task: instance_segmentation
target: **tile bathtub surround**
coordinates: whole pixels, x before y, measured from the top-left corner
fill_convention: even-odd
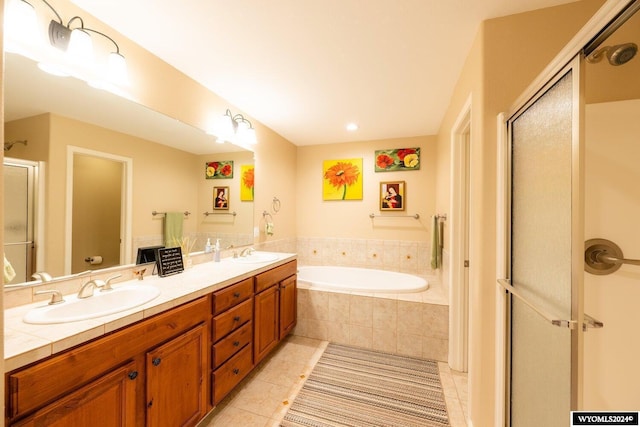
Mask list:
[[[430,265],[430,242],[395,240],[323,238],[314,238],[298,237],[297,242],[297,248],[298,258],[301,265],[334,265],[378,269],[420,275],[427,274],[431,275],[435,274]]]
[[[354,293],[340,293],[306,289],[302,284],[298,290],[298,324],[294,330],[294,335],[383,351],[391,353],[446,361],[448,353],[448,305],[439,303],[437,296],[430,295],[431,289],[419,294],[402,294],[377,296]]]

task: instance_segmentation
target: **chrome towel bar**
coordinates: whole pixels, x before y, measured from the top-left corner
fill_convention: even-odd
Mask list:
[[[420,218],[420,214],[408,215],[377,215],[373,213],[372,213],[368,216],[372,219],[377,217],[384,218],[412,218],[416,219],[416,220]]]
[[[235,217],[237,214],[235,211],[231,212],[207,212],[209,211],[205,212],[204,213],[205,216],[214,215],[231,215]]]
[[[568,327],[570,329],[575,329],[577,322],[574,320],[567,320],[557,319],[535,306],[519,293],[519,291],[511,285],[509,280],[505,279],[498,279],[497,281],[499,285],[503,287],[507,291],[517,298],[554,326],[564,327]]]

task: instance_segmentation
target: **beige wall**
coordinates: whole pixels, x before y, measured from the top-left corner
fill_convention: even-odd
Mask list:
[[[427,241],[431,230],[430,216],[436,213],[434,201],[436,172],[436,151],[435,136],[418,137],[299,147],[298,151],[296,200],[298,216],[297,235],[303,237],[330,237]],[[363,200],[324,201],[322,196],[323,174],[323,160],[363,158]],[[374,150],[421,147],[421,165],[419,170],[374,173]],[[393,214],[412,215],[418,213],[421,218],[416,220],[410,218],[370,219],[369,214],[380,214],[379,205],[380,183],[386,181],[405,181],[405,211]]]
[[[603,2],[599,0],[586,0],[561,6],[485,21],[481,27],[456,89],[438,137],[438,169],[449,170],[449,150],[451,127],[468,96],[472,95],[471,188],[470,282],[469,391],[471,396],[470,418],[474,426],[488,426],[494,424],[495,356],[496,210],[496,163],[497,113],[508,111],[514,101],[593,14]],[[447,204],[450,182],[447,174],[439,172],[437,206],[440,211]]]
[[[637,223],[640,216],[640,170],[637,165],[640,154],[638,139],[640,132],[640,99],[586,105],[585,152],[585,239],[600,238],[609,239],[621,247],[625,258],[640,259],[640,229]],[[640,299],[640,271],[637,266],[622,266],[620,270],[610,275],[594,275],[585,273],[585,312],[604,323],[604,329],[591,330],[584,336],[584,407],[590,410],[636,410],[640,405],[640,383],[635,379],[640,378],[640,367],[637,362],[640,351],[640,342],[632,337],[635,333],[634,328],[640,324],[640,313],[637,309],[637,303]]]

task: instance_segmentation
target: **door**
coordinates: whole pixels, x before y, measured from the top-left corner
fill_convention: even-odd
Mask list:
[[[35,245],[34,241],[35,195],[35,185],[37,174],[37,163],[10,159],[5,159],[3,168],[4,178],[4,254],[15,272],[15,276],[12,280],[4,283],[19,283],[29,281],[34,271],[34,253]]]
[[[207,393],[208,357],[207,335],[208,329],[206,324],[200,324],[189,331],[155,349],[147,354],[147,426],[195,426],[199,420],[206,415],[207,407]]]
[[[280,289],[279,293],[280,297],[279,330],[279,340],[282,340],[285,336],[291,332],[296,325],[297,321],[297,287],[296,276],[292,276],[281,281],[279,285]]]
[[[277,345],[279,336],[278,322],[279,310],[279,286],[276,284],[260,293],[255,296],[254,321],[254,364],[257,364]]]
[[[581,307],[583,234],[582,219],[582,150],[579,128],[581,111],[580,92],[580,59],[576,58],[506,122],[510,146],[510,224],[507,255],[508,280],[500,281],[508,295],[508,329],[507,419],[512,426],[567,426],[570,410],[577,409],[579,398],[578,382],[581,329],[575,326],[582,323]]]
[[[94,425],[120,427],[136,426],[136,398],[135,393],[138,374],[136,365],[133,361],[104,375],[64,397],[37,411],[31,416],[15,424],[16,427],[26,427],[47,426],[51,427],[78,426],[87,426]]]

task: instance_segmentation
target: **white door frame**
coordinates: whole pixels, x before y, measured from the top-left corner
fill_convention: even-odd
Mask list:
[[[74,155],[79,154],[87,155],[123,163],[123,175],[121,195],[121,226],[120,265],[132,263],[132,213],[133,171],[133,159],[126,157],[70,145],[67,148],[66,206],[65,225],[65,255],[64,259],[65,263],[64,269],[65,275],[71,274],[72,234],[72,228],[73,220],[72,216],[73,208],[73,177]]]
[[[471,94],[467,99],[452,128],[450,146],[451,154],[450,177],[451,183],[449,229],[450,240],[449,283],[449,298],[450,302],[449,317],[450,331],[448,363],[451,368],[463,372],[468,371],[469,295],[467,281],[465,277],[468,273],[465,263],[468,255],[468,244],[469,226],[466,211],[468,209],[469,191],[466,184],[469,172],[466,159],[471,155],[466,151],[471,149],[470,138],[472,98]]]

